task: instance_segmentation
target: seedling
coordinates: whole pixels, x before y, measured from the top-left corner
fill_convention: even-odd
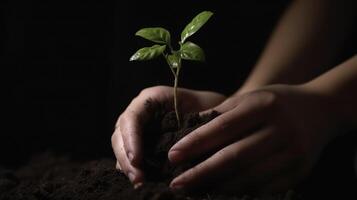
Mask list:
[[[178,97],[177,93],[178,81],[180,70],[182,66],[182,60],[205,61],[205,55],[203,50],[196,44],[192,42],[185,40],[198,31],[209,19],[213,14],[212,12],[208,11],[203,11],[193,18],[193,19],[184,29],[181,34],[181,40],[179,41],[180,49],[178,50],[173,49],[171,42],[171,36],[169,31],[163,28],[159,27],[153,27],[140,29],[135,35],[151,41],[156,43],[158,43],[150,47],[145,47],[138,50],[135,54],[131,56],[130,61],[138,60],[139,61],[151,60],[161,55],[163,55],[174,77],[174,85],[173,89],[174,103],[174,108],[179,128],[180,126],[180,116],[178,108]]]

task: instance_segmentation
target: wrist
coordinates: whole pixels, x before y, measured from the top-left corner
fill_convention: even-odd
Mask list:
[[[253,91],[265,86],[269,84],[261,84],[257,82],[253,82],[247,81],[233,94],[235,95],[239,95]]]
[[[337,119],[342,125],[343,130],[353,131],[357,130],[357,116],[356,118],[357,106],[356,104],[357,100],[357,93],[354,92],[357,87],[357,56],[353,56],[353,57],[335,67],[327,72],[323,74],[306,84],[306,87],[313,91],[321,96],[327,97],[327,99],[331,100],[336,113]]]
[[[336,93],[333,92],[333,90],[329,90],[328,84],[324,83],[317,79],[298,86],[303,90],[310,95],[319,102],[316,106],[320,107],[321,112],[323,112],[326,118],[328,118],[327,122],[331,124],[331,132],[333,132],[333,137],[339,136],[356,129],[356,122],[353,122],[353,117],[350,113],[348,103]]]

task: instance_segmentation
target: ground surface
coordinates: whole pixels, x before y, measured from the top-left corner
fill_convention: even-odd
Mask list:
[[[208,193],[200,195],[185,195],[171,192],[164,183],[152,183],[144,184],[142,188],[134,190],[132,186],[124,174],[119,172],[114,169],[114,159],[105,159],[94,161],[81,163],[72,161],[65,157],[54,156],[51,154],[44,154],[32,160],[30,165],[15,171],[1,170],[0,175],[0,200],[18,200],[22,199],[37,200],[47,199],[54,200],[115,200],[121,199],[126,200],[223,200],[239,200],[241,199],[248,200],[253,198],[247,196],[241,197],[218,195]],[[274,197],[267,197],[262,199],[296,199],[293,193],[290,192],[286,194]]]
[[[172,178],[198,161],[194,161],[177,166],[171,166],[167,159],[167,152],[174,143],[192,130],[205,123],[218,115],[218,113],[212,113],[202,118],[195,114],[187,115],[184,119],[180,130],[176,131],[175,116],[173,112],[165,116],[160,124],[152,123],[147,130],[151,137],[145,138],[144,149],[146,147],[144,165],[145,171],[148,172],[148,182],[135,191],[125,175],[115,169],[115,158],[109,158],[90,161],[83,161],[73,160],[67,156],[55,155],[51,153],[46,153],[35,156],[28,164],[15,170],[8,170],[0,168],[0,200],[45,200],[110,200],[114,199],[133,200],[245,200],[253,199],[258,200],[328,199],[357,199],[357,183],[353,168],[353,160],[348,159],[353,155],[353,144],[347,143],[354,140],[348,138],[326,151],[320,162],[314,170],[311,177],[300,186],[284,193],[262,197],[242,195],[233,195],[221,194],[211,190],[198,194],[186,194],[173,192],[166,186]],[[158,113],[159,118],[164,116]]]

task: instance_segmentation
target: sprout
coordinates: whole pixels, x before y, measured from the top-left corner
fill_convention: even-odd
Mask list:
[[[163,28],[159,27],[144,28],[138,31],[135,35],[151,41],[156,43],[158,43],[150,47],[146,47],[139,49],[136,53],[131,56],[130,61],[138,60],[139,61],[151,60],[161,55],[163,55],[167,62],[174,77],[174,87],[173,91],[174,101],[174,107],[176,115],[178,127],[180,127],[180,115],[178,109],[178,97],[177,93],[178,81],[180,70],[182,66],[182,59],[186,60],[201,61],[201,62],[205,61],[205,55],[203,50],[196,44],[192,42],[185,40],[198,31],[209,19],[213,14],[212,12],[208,11],[203,11],[196,16],[189,24],[187,24],[181,34],[181,40],[178,42],[180,46],[180,50],[173,50],[171,43],[171,36],[169,31]]]

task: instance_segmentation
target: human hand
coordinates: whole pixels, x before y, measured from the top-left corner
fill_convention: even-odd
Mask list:
[[[157,87],[152,87],[142,90],[140,94],[132,100],[130,104],[117,120],[116,127],[111,139],[113,150],[117,159],[116,168],[126,174],[134,185],[135,186],[139,186],[144,180],[144,173],[140,168],[140,164],[142,161],[142,143],[141,138],[145,124],[148,120],[152,118],[150,110],[160,109],[157,106],[165,106],[167,110],[173,110],[173,91],[172,87],[162,86],[155,86]],[[184,101],[179,101],[179,105],[180,111],[184,113],[189,112],[198,112],[217,105],[222,102],[225,98],[223,95],[217,93],[205,91],[198,91],[180,88],[178,89],[179,99],[184,99]],[[148,101],[151,101],[150,105],[148,105]]]
[[[249,191],[270,192],[277,192],[291,188],[307,176],[318,159],[322,150],[335,136],[336,116],[330,99],[312,92],[304,86],[272,85],[260,89],[231,97],[213,109],[223,114],[208,123],[198,128],[176,143],[170,150],[168,155],[171,163],[179,163],[194,159],[207,154],[211,155],[209,158],[181,174],[172,181],[170,186],[175,189],[190,189],[208,186],[220,187],[227,192],[245,192]]]

